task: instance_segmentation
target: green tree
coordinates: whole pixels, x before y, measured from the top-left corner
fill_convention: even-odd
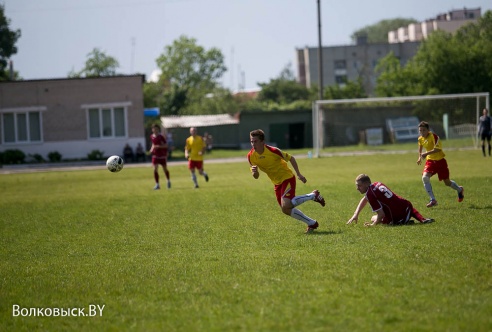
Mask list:
[[[10,24],[10,19],[7,18],[4,13],[4,5],[0,3],[0,81],[10,80],[10,74],[8,70],[8,61],[11,56],[17,53],[17,48],[15,45],[18,39],[21,35],[21,30],[10,30],[9,26]]]
[[[428,39],[423,41],[416,55],[403,67],[399,66],[399,61],[393,56],[388,56],[379,63],[378,68],[380,75],[377,82],[376,92],[381,96],[415,95],[426,94],[446,94],[484,92],[492,92],[492,60],[490,55],[492,51],[492,11],[488,11],[475,23],[471,23],[460,28],[454,35],[443,31],[436,31],[430,35]]]
[[[396,19],[382,20],[375,24],[364,27],[356,31],[351,35],[351,39],[356,42],[358,38],[363,36],[367,37],[367,43],[387,43],[388,39],[388,32],[399,29],[397,28],[408,26],[409,24],[418,22],[417,20],[409,18],[394,18]]]
[[[175,115],[184,114],[196,114],[198,111],[203,114],[208,114],[208,110],[204,107],[199,107],[193,104],[199,104],[205,101],[208,94],[214,94],[219,86],[219,80],[225,71],[224,57],[220,50],[216,48],[212,48],[208,50],[198,45],[196,39],[182,36],[174,41],[172,45],[166,46],[163,54],[159,56],[156,60],[158,66],[162,72],[159,80],[159,84],[163,89],[154,99],[158,102],[162,114],[171,114]]]
[[[116,70],[119,66],[118,61],[114,58],[105,54],[105,53],[98,48],[94,48],[87,56],[85,67],[79,72],[75,72],[73,71],[68,74],[69,77],[97,77],[112,76],[117,75]]]
[[[286,65],[277,78],[271,80],[267,83],[257,83],[261,88],[258,97],[258,101],[263,102],[271,102],[281,104],[287,104],[301,100],[310,100],[312,96],[311,92],[304,86],[298,82],[296,80],[291,67],[290,63]]]
[[[390,97],[408,95],[419,95],[423,93],[423,87],[415,70],[409,65],[405,67],[401,65],[400,60],[395,56],[393,52],[391,52],[379,61],[375,69],[375,73],[379,74],[377,78],[375,92],[377,96],[384,97]]]
[[[356,81],[348,81],[344,83],[346,84],[340,85],[336,84],[336,85],[326,87],[323,94],[324,99],[345,99],[362,98],[366,98],[367,96],[363,86],[362,79],[360,78]]]

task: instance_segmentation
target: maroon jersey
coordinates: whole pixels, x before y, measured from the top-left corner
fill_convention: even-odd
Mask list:
[[[153,158],[158,159],[163,159],[167,158],[168,153],[168,149],[159,147],[160,148],[155,147],[157,148],[154,148],[152,154],[153,154]],[[150,137],[152,142],[154,146],[159,146],[167,143],[166,138],[161,134],[154,136],[153,133]]]
[[[386,186],[380,182],[375,182],[370,185],[366,193],[366,197],[371,206],[373,212],[383,209],[385,216],[383,220],[385,224],[393,222],[396,223],[408,220],[412,212],[413,208],[410,202],[394,193]]]

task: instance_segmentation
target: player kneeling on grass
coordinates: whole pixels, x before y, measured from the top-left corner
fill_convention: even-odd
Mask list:
[[[361,174],[355,179],[356,188],[364,197],[360,201],[352,217],[348,220],[347,225],[353,222],[357,223],[358,217],[362,209],[366,206],[368,201],[371,206],[373,211],[377,214],[371,217],[371,222],[365,222],[364,226],[374,226],[380,223],[397,226],[398,225],[405,225],[414,223],[410,220],[411,216],[421,223],[431,223],[435,219],[424,218],[413,206],[411,202],[399,196],[390,190],[387,186],[380,182],[371,183],[369,176],[365,174]]]
[[[308,225],[306,233],[312,233],[319,225],[317,221],[307,216],[295,207],[309,200],[313,200],[319,203],[324,207],[326,202],[317,189],[307,195],[295,196],[296,184],[296,178],[292,171],[288,166],[287,162],[290,162],[298,178],[301,182],[306,183],[306,179],[300,172],[295,158],[275,147],[265,144],[265,135],[261,128],[250,132],[250,141],[252,148],[247,156],[250,166],[251,173],[255,179],[259,179],[259,170],[265,172],[273,183],[276,196],[278,203],[281,207],[283,213],[307,224]]]

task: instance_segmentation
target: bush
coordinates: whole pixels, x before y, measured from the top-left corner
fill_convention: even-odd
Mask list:
[[[87,156],[88,159],[91,160],[101,160],[105,159],[104,156],[104,152],[99,150],[92,150]]]
[[[30,160],[29,161],[29,162],[40,163],[46,162],[42,155],[36,153],[36,154],[31,155],[30,153],[28,156]]]
[[[1,163],[6,164],[19,164],[24,163],[24,160],[26,155],[21,150],[15,149],[11,149],[13,150],[5,150],[2,154]]]
[[[59,152],[55,151],[53,151],[48,153],[48,158],[50,162],[60,162],[62,158],[62,156]]]

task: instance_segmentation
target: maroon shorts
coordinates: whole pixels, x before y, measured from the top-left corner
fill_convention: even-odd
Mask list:
[[[424,167],[423,173],[429,173],[432,175],[438,174],[438,177],[439,181],[445,180],[450,178],[450,175],[446,159],[444,158],[436,161],[434,160],[427,160]]]
[[[195,168],[199,170],[202,170],[203,168],[203,161],[194,161],[190,159],[188,162],[188,167],[190,170],[194,170]]]
[[[166,167],[167,165],[167,158],[156,158],[154,155],[152,158],[152,163],[154,166],[157,165],[161,165],[162,167]]]
[[[279,205],[281,205],[281,201],[283,197],[291,199],[295,197],[296,181],[296,180],[295,176],[291,177],[291,178],[284,181],[280,184],[279,185],[275,185],[274,188],[277,200]]]

